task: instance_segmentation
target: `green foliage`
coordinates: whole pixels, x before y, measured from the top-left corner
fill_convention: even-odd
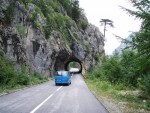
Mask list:
[[[72,5],[71,0],[57,0],[64,8],[67,12],[67,13],[71,18],[72,16],[72,9],[71,11],[72,6],[71,3]]]
[[[98,71],[100,70],[100,67],[98,66],[96,67],[88,73],[87,78],[92,79],[90,80],[98,79],[103,80],[107,77],[104,76],[103,78],[103,74],[104,75],[102,71]]]
[[[42,77],[44,76],[36,72],[34,72],[31,76],[30,84],[35,84],[39,83],[37,84],[41,83],[46,82],[48,79],[44,77]],[[31,82],[31,80],[32,80],[32,81]]]
[[[49,14],[50,11],[51,13],[51,9],[52,10],[56,12],[58,12],[59,5],[57,1],[53,0],[39,0],[37,3],[37,0],[33,0],[33,3],[39,7],[46,18]]]
[[[37,5],[37,6],[40,11],[37,11],[32,14],[32,20],[34,21],[35,25],[35,26],[39,28],[39,25],[37,21],[36,22],[37,14],[40,13],[41,15],[41,12],[46,19],[46,26],[43,26],[44,32],[45,33],[45,37],[48,38],[51,33],[52,30],[55,29],[60,30],[58,31],[62,32],[62,29],[66,29],[66,27],[70,27],[71,25],[71,21],[70,17],[66,16],[62,15],[64,14],[58,13],[58,8],[59,10],[60,5],[58,1],[50,0],[42,0],[37,2],[35,1],[32,2]],[[66,36],[66,32],[65,33],[64,31],[63,36]]]
[[[38,28],[39,28],[40,30],[41,26],[37,19],[38,18],[38,14],[41,14],[42,15],[41,9],[37,7],[36,7],[35,11],[30,14],[30,18],[33,23],[33,27]]]
[[[130,0],[130,1],[137,10],[135,11],[133,11],[129,9],[123,8],[125,10],[131,15],[142,20],[141,28],[139,32],[134,34],[136,35],[132,37],[132,46],[137,49],[140,54],[143,55],[148,55],[146,56],[150,57],[150,37],[149,39],[150,33],[150,7],[149,9],[150,5],[149,7],[150,1],[148,0]]]
[[[62,0],[64,1],[60,0],[57,0],[64,8],[67,12],[67,13],[71,18],[77,22],[78,22],[79,18],[80,20],[82,10],[79,6],[79,1],[77,0]]]
[[[57,25],[55,26],[59,29],[61,28],[59,27],[64,27],[65,29],[66,26],[69,27],[71,26],[71,21],[69,17],[67,16],[63,16],[63,15],[59,13],[55,13],[53,17],[53,18],[55,21]]]
[[[103,68],[105,69],[104,73],[108,80],[109,81],[114,84],[119,84],[121,81],[121,67],[120,63],[117,59],[117,57],[113,57],[109,59],[108,60],[107,58],[108,62],[104,63]],[[107,70],[109,71],[106,71]]]
[[[102,65],[95,68],[94,69],[93,71],[89,73],[88,77],[91,79],[98,79],[108,81],[112,84],[117,85],[122,85],[122,84],[129,87],[141,88],[142,89],[148,93],[150,93],[149,88],[150,86],[149,81],[149,77],[150,69],[149,71],[150,64],[150,60],[145,57],[147,56],[140,56],[138,53],[131,50],[124,50],[122,54],[116,54],[112,56],[108,56],[103,60]]]
[[[127,42],[133,47],[133,50],[126,50],[122,52],[123,53],[119,55],[115,55],[108,57],[106,57],[102,65],[103,66],[99,66],[99,73],[103,73],[104,74],[99,74],[99,77],[98,78],[104,77],[104,76],[101,75],[105,75],[105,77],[105,79],[109,81],[111,83],[116,85],[117,84],[123,84],[126,86],[139,88],[143,89],[146,93],[150,93],[149,88],[150,90],[150,81],[149,77],[150,71],[150,28],[150,13],[149,4],[150,2],[147,0],[130,0],[133,5],[137,10],[138,11],[134,11],[127,9],[123,8],[127,11],[132,15],[143,20],[141,28],[139,32],[133,34],[132,37],[132,41]]]
[[[12,79],[15,75],[15,71],[12,63],[7,60],[3,57],[0,56],[0,63],[1,61],[0,65],[1,69],[0,67],[0,84],[4,85],[3,84],[5,85],[6,84],[11,80],[11,77]]]
[[[11,2],[9,6],[8,6],[6,11],[5,12],[5,16],[4,21],[8,24],[10,24],[12,20],[14,17],[14,4],[12,3]]]
[[[71,25],[71,19],[74,19],[77,23],[79,20],[81,15],[81,11],[82,11],[79,7],[79,1],[77,0],[42,0],[19,0],[20,2],[24,4],[26,9],[27,9],[28,4],[31,3],[35,4],[36,8],[35,11],[30,14],[30,18],[33,23],[33,25],[34,27],[39,29],[43,32],[44,31],[46,38],[48,38],[50,34],[53,29],[57,29],[60,31],[61,28],[66,29],[67,26],[69,28]],[[7,8],[6,13],[6,19],[4,19],[8,22],[6,23],[10,23],[12,21],[13,17],[14,7],[12,2],[11,5]],[[25,35],[25,30],[22,25],[18,25],[17,28],[17,29],[22,37]],[[41,15],[45,20],[46,18],[46,25],[42,25],[38,19],[37,20],[38,15]],[[85,21],[80,21],[79,25],[82,29],[86,29],[87,25],[87,22]],[[68,14],[68,16],[62,14],[61,4],[63,6],[65,10],[64,11],[66,10]]]
[[[87,53],[90,53],[91,49],[91,46],[89,44],[85,44],[85,48]]]
[[[142,89],[150,94],[150,75],[149,73],[146,77],[145,75],[141,82],[143,84],[140,84],[140,87],[142,87]]]
[[[59,7],[60,7],[57,1],[55,0],[48,0],[47,3],[48,6],[51,6],[54,10],[54,11],[58,12]]]
[[[80,28],[85,30],[87,26],[88,23],[87,22],[82,20],[80,21],[78,20],[80,20],[81,13],[81,9],[79,7],[79,1],[77,0],[72,0],[74,1],[68,0],[38,0],[40,1],[33,0],[32,2],[37,6],[36,11],[31,14],[30,16],[32,21],[33,21],[35,29],[36,28],[42,28],[45,34],[46,39],[48,39],[50,34],[51,34],[51,31],[55,29],[59,30],[62,34],[66,42],[67,40],[68,45],[71,46],[71,44],[68,38],[68,35],[67,28],[70,28],[72,23],[71,22],[71,18],[75,20],[76,22],[79,21],[79,24]],[[37,19],[38,14],[43,15],[46,20],[46,24],[45,26],[41,26]],[[68,14],[68,16],[64,15],[61,13],[59,12],[63,9],[61,9],[61,4],[67,12]]]
[[[69,17],[61,15],[62,14],[56,13],[52,13],[54,14],[50,16],[50,14],[47,18],[47,23],[48,23],[46,27],[45,28],[45,33],[46,37],[48,37],[52,30],[55,29],[59,30],[63,35],[64,38],[68,38],[68,33],[66,29],[66,25],[67,27],[71,26],[71,22]]]
[[[69,40],[69,35],[67,29],[63,27],[62,28],[61,26],[60,31],[62,35],[64,40],[69,47],[73,46],[72,45],[72,43],[70,39]]]
[[[72,62],[70,62],[67,68],[69,70],[72,68],[78,68],[80,70],[81,67],[79,63],[74,61]]]
[[[9,79],[11,80],[9,80],[7,85],[5,84],[7,87],[12,88],[18,85],[23,86],[29,85],[30,81],[29,75],[28,77],[26,74],[22,73],[17,74],[17,72],[14,73],[16,74]]]
[[[127,9],[123,8],[133,16],[142,20],[141,28],[139,32],[135,34],[132,38],[132,43],[131,43],[133,47],[137,49],[139,54],[138,62],[138,66],[137,69],[139,73],[140,75],[141,73],[142,78],[141,80],[145,90],[145,92],[146,90],[149,94],[150,92],[148,87],[150,87],[149,81],[150,81],[149,77],[150,75],[149,76],[150,70],[149,71],[150,63],[150,37],[149,39],[150,35],[150,10],[149,6],[150,2],[149,0],[130,0],[133,5],[133,6],[138,10],[134,11]]]
[[[19,86],[27,86],[29,85],[41,83],[47,81],[47,78],[44,78],[43,76],[36,73],[30,74],[29,73],[26,68],[28,67],[22,66],[22,67],[20,71],[15,70],[14,68],[14,64],[10,61],[4,57],[0,56],[0,63],[1,61],[0,65],[1,69],[0,67],[0,92],[1,92],[7,89],[13,89]]]
[[[111,56],[106,56],[102,62],[102,65],[98,66],[91,71],[88,75],[88,78],[93,81],[94,81],[93,84],[95,84],[94,82],[98,79],[100,83],[101,82],[105,81],[112,85],[113,88],[115,85],[115,89],[116,91],[116,86],[119,86],[117,90],[121,88],[119,87],[123,85],[122,89],[126,88],[127,87],[133,89],[139,89],[143,90],[143,94],[139,96],[137,95],[131,95],[123,94],[125,95],[115,93],[115,96],[118,97],[124,101],[127,101],[135,104],[140,102],[140,106],[139,104],[136,106],[149,110],[150,102],[149,96],[150,92],[150,37],[150,10],[149,6],[150,2],[149,0],[130,0],[133,5],[138,10],[134,11],[127,9],[123,8],[131,14],[132,15],[137,17],[135,18],[140,18],[142,21],[142,25],[140,31],[132,35],[132,41],[127,41],[128,44],[129,42],[130,49],[123,50],[122,53],[118,54],[117,53]],[[142,101],[145,100],[145,102]],[[102,84],[97,84],[100,85]],[[99,86],[94,86],[97,87]]]
[[[94,57],[95,61],[98,62],[99,62],[100,58],[99,60],[100,57],[99,54],[96,54]]]
[[[26,6],[29,5],[27,4],[32,2],[32,0],[18,0],[21,2]]]
[[[147,97],[149,96],[142,95],[139,93],[140,94],[135,94],[131,92],[135,90],[124,85],[113,85],[109,82],[108,81],[104,81],[101,79],[96,79],[92,80],[88,78],[89,79],[85,79],[86,82],[88,86],[91,90],[91,92],[92,90],[95,96],[96,94],[96,97],[101,99],[102,98],[109,98],[113,100],[115,99],[115,101],[122,102],[127,102],[126,105],[130,107],[128,108],[132,108],[127,110],[129,111],[127,112],[134,112],[138,109],[136,108],[141,109],[150,110],[149,107],[150,109],[149,105],[150,107],[150,102]],[[126,93],[126,91],[128,92],[130,93]],[[143,101],[144,100],[146,101]]]
[[[84,30],[86,30],[86,29],[88,25],[88,21],[83,19],[84,20],[79,20],[77,24],[78,24],[78,27]]]
[[[26,29],[23,25],[19,24],[16,26],[19,33],[21,37],[25,37],[26,35]]]
[[[74,0],[72,4],[72,15],[73,21],[74,19],[77,23],[81,15],[81,9],[79,7],[79,1],[78,0]]]

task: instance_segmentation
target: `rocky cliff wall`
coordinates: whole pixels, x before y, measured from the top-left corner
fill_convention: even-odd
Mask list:
[[[31,71],[40,73],[46,76],[50,76],[55,70],[64,69],[67,62],[74,61],[79,62],[82,66],[82,73],[88,70],[97,64],[98,59],[104,52],[104,40],[103,36],[97,27],[91,24],[87,24],[86,28],[79,28],[76,22],[68,17],[66,12],[64,8],[60,4],[58,12],[52,13],[64,18],[69,18],[69,26],[65,21],[61,23],[56,27],[50,27],[52,26],[47,27],[49,21],[45,17],[43,13],[38,10],[38,6],[36,4],[32,3],[23,4],[22,2],[15,0],[0,0],[0,51],[6,55],[10,60],[15,62],[16,68],[20,68],[22,64],[23,64],[29,67]],[[86,17],[82,16],[81,20],[87,21]],[[56,20],[60,17],[53,19]],[[46,28],[52,28],[47,30]],[[51,14],[48,15],[51,17]]]

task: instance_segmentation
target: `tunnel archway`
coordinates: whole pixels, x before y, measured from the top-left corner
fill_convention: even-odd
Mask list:
[[[80,70],[74,72],[77,73],[82,73],[82,65],[81,61],[80,61],[76,59],[71,58],[70,60],[65,63],[65,70],[69,70],[69,64],[73,62],[77,64],[78,65],[80,66],[78,67],[77,65],[77,67],[74,68],[76,68],[79,67],[78,68]]]
[[[68,67],[71,62],[75,62],[79,64],[80,67],[78,72],[76,73],[82,73],[82,64],[81,60],[80,60],[71,54],[66,51],[67,50],[64,50],[60,51],[56,58],[56,60],[54,66],[54,71],[63,70],[69,70]]]
[[[81,70],[81,66],[80,63],[73,61],[69,62],[69,63],[67,67],[67,70],[74,72],[79,72],[77,71]]]

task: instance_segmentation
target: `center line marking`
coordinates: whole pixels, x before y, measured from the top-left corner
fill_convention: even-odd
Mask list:
[[[29,113],[34,113],[47,101],[58,91],[62,88],[62,86],[60,87],[48,97],[40,104]]]

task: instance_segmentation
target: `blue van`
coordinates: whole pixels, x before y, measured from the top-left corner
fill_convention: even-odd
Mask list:
[[[55,84],[56,86],[60,84],[64,84],[68,85],[71,84],[71,75],[69,71],[68,71],[60,70],[62,71],[57,71],[55,75]]]

